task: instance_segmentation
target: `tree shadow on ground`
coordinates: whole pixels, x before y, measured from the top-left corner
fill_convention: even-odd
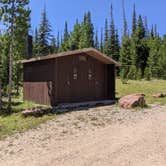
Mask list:
[[[9,112],[7,108],[8,104],[8,102],[7,101],[3,101],[3,107],[0,111],[0,116],[5,117],[5,116],[9,116],[15,113],[17,113],[21,111],[22,111],[21,105],[24,103],[20,101],[21,102],[16,101],[18,102],[15,101],[11,103],[12,111]]]

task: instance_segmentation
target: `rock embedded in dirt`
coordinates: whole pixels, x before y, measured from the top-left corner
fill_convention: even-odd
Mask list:
[[[29,109],[22,111],[22,115],[25,117],[30,116],[41,116],[45,114],[47,114],[51,112],[51,109],[46,107],[38,107],[30,109]]]
[[[166,94],[162,93],[155,93],[157,94],[153,94],[153,97],[157,98],[161,98],[166,97]]]
[[[132,95],[128,95],[123,97],[119,100],[119,105],[123,108],[127,109],[139,106],[143,107],[144,105],[145,107],[145,97],[144,99],[145,95],[143,94],[130,94]]]

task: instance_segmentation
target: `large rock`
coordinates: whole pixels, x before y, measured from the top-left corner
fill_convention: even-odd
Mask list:
[[[166,94],[161,93],[157,93],[152,95],[154,96],[152,97],[159,98],[166,97]]]
[[[29,116],[39,116],[50,113],[51,112],[51,108],[43,107],[37,107],[35,108],[29,109],[22,111],[22,115],[26,117]]]
[[[119,100],[119,105],[124,108],[126,108],[126,109],[135,107],[139,106],[143,107],[141,106],[145,106],[145,98],[144,100],[145,95],[143,94],[130,94],[132,95],[128,95],[123,97]]]

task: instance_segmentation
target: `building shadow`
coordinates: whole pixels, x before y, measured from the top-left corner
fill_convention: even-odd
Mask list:
[[[53,107],[53,113],[58,114],[63,114],[71,112],[82,111],[89,111],[91,109],[101,107],[112,106],[116,104],[118,102],[115,100],[106,101],[102,100],[104,101],[87,102],[79,103],[61,104],[58,106]]]

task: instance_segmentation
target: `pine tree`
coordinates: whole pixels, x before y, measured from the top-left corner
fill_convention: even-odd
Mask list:
[[[60,49],[60,52],[64,52],[70,50],[70,35],[68,31],[68,25],[66,21],[65,24],[65,25],[63,38]]]
[[[133,78],[132,79],[140,78],[140,72],[143,79],[145,69],[147,65],[147,61],[149,54],[149,49],[147,43],[147,41],[145,35],[145,29],[143,21],[141,15],[139,15],[137,28],[136,29],[132,37],[132,55],[131,59],[132,61],[132,65],[130,69],[130,73],[129,76]]]
[[[79,48],[85,48],[94,47],[94,27],[91,20],[91,14],[92,13],[88,12],[86,13],[85,13],[84,17],[84,21],[82,22],[81,29],[81,33],[80,37]]]
[[[96,29],[95,37],[95,41],[94,48],[98,49],[99,51],[99,46],[98,35],[98,31]]]
[[[39,49],[38,51],[39,43],[39,37],[38,30],[36,27],[34,36],[33,41],[33,55],[35,56],[39,55]]]
[[[57,52],[59,52],[60,46],[60,34],[58,30],[57,39]]]
[[[6,32],[5,34],[0,34],[0,92],[1,90],[0,95],[0,112],[3,107],[3,103],[2,98],[5,91],[5,95],[6,95],[9,77],[8,72],[9,74],[8,70],[9,64],[9,49],[8,49],[10,46],[9,34],[7,35],[6,36]],[[3,94],[2,92],[3,90]]]
[[[124,0],[122,0],[123,16],[123,37],[126,37],[128,34],[127,19],[126,21],[125,7]]]
[[[104,49],[103,42],[103,29],[101,29],[100,44],[100,50],[103,54]]]
[[[13,61],[16,57],[16,59],[19,57],[23,50],[24,49],[21,49],[26,47],[26,44],[22,42],[27,39],[28,34],[28,30],[29,26],[27,23],[29,20],[29,16],[30,12],[28,8],[27,10],[27,5],[29,4],[29,0],[21,0],[23,1],[17,0],[9,0],[11,1],[5,0],[7,1],[1,1],[0,4],[1,8],[5,10],[1,10],[1,14],[3,22],[5,22],[5,25],[9,33],[10,42],[9,57],[9,76],[8,95],[8,110],[10,113],[11,109],[12,90],[13,82]],[[17,45],[17,47],[14,46]],[[26,54],[27,53],[23,54],[26,55]]]
[[[130,48],[131,46],[131,58],[130,56],[131,60],[131,65],[129,70],[128,77],[129,79],[133,79],[133,80],[137,79],[137,62],[138,60],[137,55],[138,51],[137,48],[137,44],[139,40],[136,34],[137,33],[134,33],[131,39],[131,43]]]
[[[54,36],[51,38],[50,45],[50,53],[52,54],[57,53],[57,51],[56,40]]]
[[[159,73],[158,77],[166,80],[166,69],[165,71],[166,67],[166,36],[165,34],[162,41],[162,45],[160,47],[159,51],[158,66],[158,75]]]
[[[14,32],[15,44],[14,50],[15,54],[14,57],[14,61],[17,61],[22,59],[29,58],[29,51],[28,49],[29,45],[28,40],[29,36],[30,20],[30,15],[31,11],[27,8],[27,6],[29,3],[29,1],[24,1],[21,5],[19,1],[16,3],[18,4],[17,9],[17,17],[15,17],[15,28]],[[16,91],[16,94],[19,95],[19,91],[20,83],[22,80],[22,65],[19,63],[14,63],[13,68],[13,84]],[[25,8],[24,9],[22,5],[24,5]]]
[[[139,39],[141,40],[141,39],[145,38],[145,29],[144,24],[142,18],[142,17],[143,16],[139,15],[138,21],[137,34]]]
[[[145,33],[145,38],[148,39],[149,37],[149,33],[148,24],[147,17],[145,17],[144,21]]]
[[[157,25],[155,23],[154,28],[154,35],[155,37],[159,37],[159,33],[157,31]]]
[[[91,15],[90,11],[88,11],[87,16],[86,22],[85,22],[87,30],[87,35],[88,47],[94,47],[94,27],[91,19]]]
[[[69,40],[69,38],[68,25],[66,20],[65,24],[64,35],[63,40],[64,42],[68,42]]]
[[[47,18],[47,14],[46,9],[45,7],[42,13],[42,17],[39,29],[38,36],[39,42],[38,47],[38,51],[39,55],[44,56],[49,54],[50,50],[49,51],[50,47],[49,47],[51,36],[52,38],[51,31],[51,26]]]
[[[126,83],[129,77],[128,75],[130,70],[131,62],[131,53],[132,55],[131,46],[131,40],[128,36],[124,36],[126,37],[123,37],[122,46],[120,53],[120,61],[121,67],[120,76],[123,83]]]
[[[151,32],[150,33],[150,37],[154,39],[155,35],[154,34],[154,29],[152,24]]]
[[[118,30],[116,30],[115,33],[115,39],[114,52],[113,58],[117,61],[119,61],[120,55],[120,44],[119,39]]]
[[[149,67],[147,66],[145,70],[144,78],[148,81],[150,81],[152,76],[152,74]]]
[[[137,26],[137,21],[136,14],[135,3],[134,5],[133,13],[132,24],[132,36],[133,36],[136,30]]]
[[[6,96],[7,94],[7,89],[9,77],[9,52],[10,42],[9,35],[10,34],[6,33],[2,35],[0,35],[0,53],[2,68],[2,74],[0,78],[1,78],[2,87],[3,91],[5,94]]]
[[[78,49],[79,49],[80,38],[81,30],[81,26],[78,21],[79,20],[76,20],[76,24],[74,25],[74,29],[71,35],[71,46],[73,50]]]
[[[116,41],[115,37],[116,39],[115,28],[113,14],[113,7],[111,3],[111,13],[110,11],[111,15],[110,14],[111,18],[110,31],[109,37],[109,41],[108,46],[109,48],[108,49],[109,53],[108,51],[108,56],[113,57],[111,58],[115,58],[115,54],[114,56],[115,52],[115,39]]]
[[[149,56],[147,62],[147,67],[148,67],[152,77],[154,78],[158,78],[159,76],[159,58],[160,56],[159,51],[161,46],[161,42],[160,38],[156,37],[155,38],[151,37],[149,40],[149,43],[148,44],[150,49],[149,54]]]
[[[107,56],[108,55],[108,51],[109,53],[108,48],[109,37],[108,32],[108,22],[106,18],[105,21],[105,27],[104,31],[105,29],[104,34],[104,52]]]

